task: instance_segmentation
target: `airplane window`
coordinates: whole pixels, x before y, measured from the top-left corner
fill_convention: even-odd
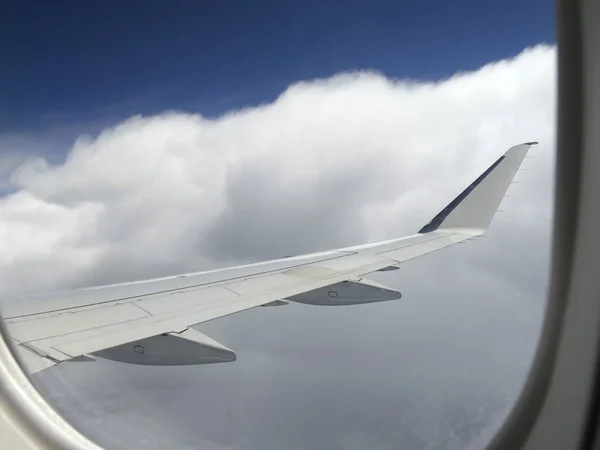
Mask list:
[[[537,347],[544,314],[549,272],[555,142],[556,56],[553,7],[535,1],[463,6],[370,0],[347,2],[240,2],[225,5],[149,2],[114,3],[41,2],[34,7],[16,1],[5,5],[3,93],[0,114],[0,295],[0,314],[24,369],[45,399],[83,435],[105,448],[389,449],[484,449],[505,420],[525,382]]]

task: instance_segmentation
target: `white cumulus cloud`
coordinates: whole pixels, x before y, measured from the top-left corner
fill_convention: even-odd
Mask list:
[[[170,112],[148,117],[138,116],[103,131],[95,138],[81,137],[68,151],[64,163],[50,164],[42,156],[28,161],[10,174],[15,193],[0,199],[0,228],[3,233],[0,261],[4,290],[18,292],[26,287],[47,289],[144,277],[329,248],[412,232],[439,210],[448,200],[511,144],[537,139],[550,151],[553,144],[553,122],[555,49],[539,45],[510,60],[498,62],[436,83],[390,80],[375,72],[344,73],[327,79],[295,83],[270,104],[232,112],[214,120],[199,115]],[[535,206],[518,209],[525,219]]]

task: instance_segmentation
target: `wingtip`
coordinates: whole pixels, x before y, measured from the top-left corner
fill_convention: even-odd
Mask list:
[[[534,146],[539,144],[540,143],[536,141],[532,141],[530,142],[526,142],[521,145],[525,145]]]
[[[463,234],[470,234],[477,235],[482,233],[488,226],[523,160],[532,145],[538,142],[529,142],[524,144],[513,146],[472,183],[417,233],[423,234],[443,228],[456,230],[460,229]]]

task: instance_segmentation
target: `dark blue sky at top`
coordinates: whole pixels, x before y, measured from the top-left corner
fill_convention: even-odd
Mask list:
[[[524,48],[541,42],[555,43],[554,3],[546,0],[464,1],[400,1],[358,0],[188,1],[119,0],[85,1],[76,0],[34,1],[4,1],[0,7],[0,132],[32,132],[73,123],[88,123],[119,120],[134,114],[151,114],[167,109],[179,109],[213,116],[235,108],[271,101],[292,82],[331,75],[351,69],[377,69],[389,77],[434,80],[449,76],[458,71],[475,69],[486,63],[517,54]]]

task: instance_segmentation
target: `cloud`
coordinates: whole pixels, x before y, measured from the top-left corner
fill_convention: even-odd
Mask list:
[[[415,232],[511,145],[536,139],[541,143],[527,162],[487,237],[408,263],[397,273],[373,277],[403,290],[403,301],[358,308],[320,308],[301,306],[255,310],[203,325],[202,329],[238,352],[237,362],[217,367],[202,366],[177,372],[179,403],[170,406],[180,425],[219,444],[256,448],[347,447],[349,442],[383,448],[393,442],[440,448],[464,448],[481,431],[498,425],[490,417],[502,417],[521,385],[534,350],[541,319],[548,266],[554,150],[555,48],[539,45],[511,58],[434,83],[388,79],[375,72],[357,72],[293,84],[272,103],[232,112],[216,119],[176,112],[135,117],[101,132],[97,137],[77,140],[61,163],[32,158],[10,173],[14,192],[0,199],[2,289],[7,293],[123,281],[338,247]],[[140,376],[151,386],[164,384],[165,370],[104,363],[114,378],[99,389],[110,398],[126,391],[149,417],[164,421],[168,415],[154,411],[152,389],[140,391]],[[57,369],[67,387],[78,383],[81,399],[91,395],[86,383],[98,369],[67,364]],[[372,420],[360,414],[366,404],[374,404]],[[211,416],[201,403],[222,404]],[[182,417],[211,417],[206,426]],[[227,431],[230,423],[239,424],[241,432]],[[202,401],[193,393],[202,381]],[[47,383],[53,374],[41,374]]]
[[[59,274],[53,283],[42,283],[40,287],[49,288],[129,279],[142,276],[330,248],[409,232],[428,220],[449,198],[448,192],[461,187],[509,145],[538,138],[547,149],[552,144],[554,49],[542,46],[527,50],[513,60],[491,64],[474,73],[461,74],[436,84],[391,80],[372,72],[342,74],[329,79],[293,84],[271,104],[237,111],[213,120],[194,115],[173,112],[151,117],[134,117],[100,133],[96,139],[80,138],[71,148],[64,163],[50,164],[41,158],[27,162],[12,174],[12,182],[19,191],[0,202],[0,219],[10,240],[18,244],[26,236],[51,233],[54,237],[29,250],[16,246],[20,258],[0,258],[0,268],[18,273],[17,284],[38,285],[38,276],[28,271],[28,265],[44,252],[48,269],[60,251],[86,248],[84,261],[69,263],[70,276]],[[21,227],[19,219],[25,202],[32,208],[54,208],[55,224],[40,223],[33,229]]]

